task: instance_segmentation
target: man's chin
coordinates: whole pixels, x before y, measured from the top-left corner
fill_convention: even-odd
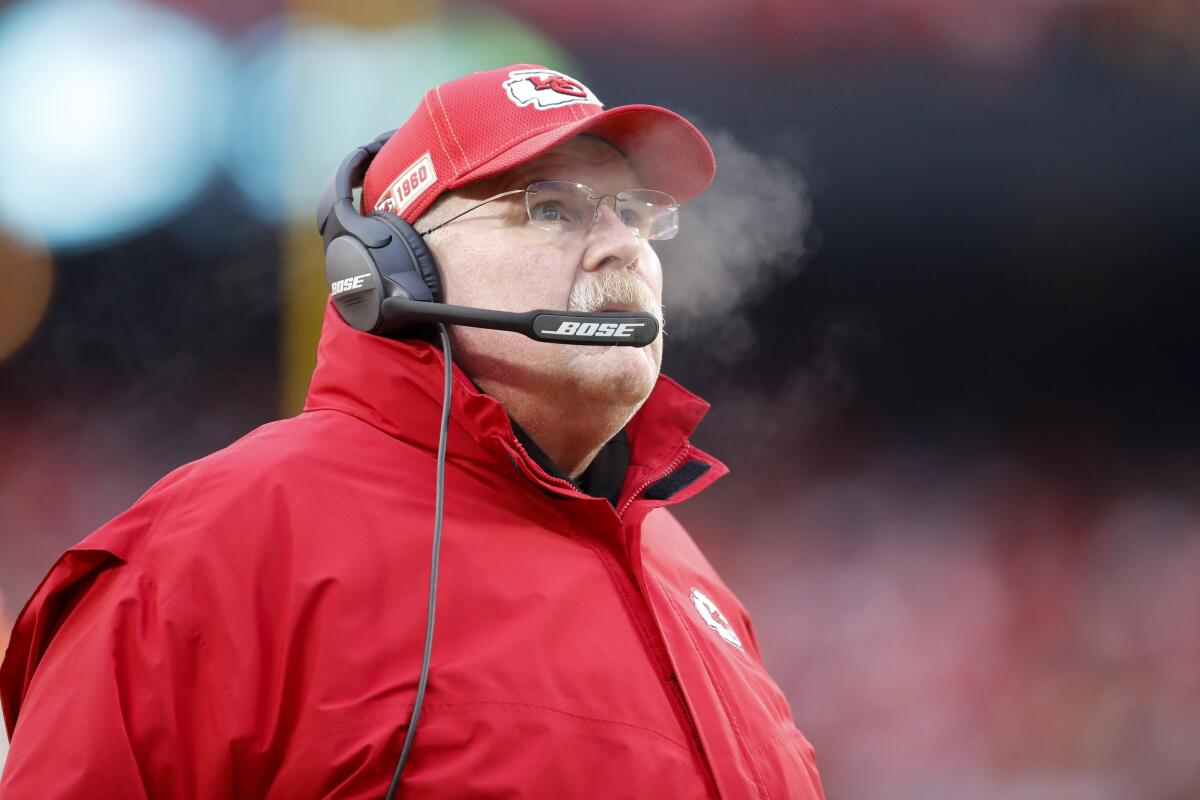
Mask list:
[[[568,367],[572,380],[583,394],[594,401],[615,404],[640,404],[649,394],[658,378],[659,366],[654,344],[644,348],[615,346],[603,347],[575,346],[571,348],[582,352],[573,353]]]

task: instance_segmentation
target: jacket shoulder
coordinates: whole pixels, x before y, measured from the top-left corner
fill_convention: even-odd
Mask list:
[[[682,569],[719,580],[716,570],[684,526],[672,512],[664,507],[659,507],[648,514],[643,522],[642,529],[643,548],[647,556],[659,563]]]
[[[159,555],[216,546],[223,535],[235,536],[239,547],[247,544],[245,533],[252,529],[261,535],[288,530],[286,523],[300,507],[326,499],[336,507],[338,486],[349,481],[385,452],[393,469],[403,472],[406,446],[367,424],[341,412],[319,411],[265,424],[220,450],[175,469],[152,486],[131,507],[72,548],[105,550],[125,561],[153,561]],[[325,513],[336,513],[336,508],[326,507]]]

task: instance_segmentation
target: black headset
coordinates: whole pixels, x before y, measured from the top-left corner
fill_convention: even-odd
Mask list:
[[[446,304],[436,261],[420,233],[398,215],[378,210],[363,216],[354,206],[353,190],[361,186],[370,163],[394,133],[392,129],[351,152],[337,168],[319,202],[315,222],[324,242],[326,275],[335,307],[348,325],[363,332],[392,337],[418,334],[414,327],[435,323],[444,355],[444,390],[436,471],[435,516],[425,642],[418,686],[402,749],[386,798],[394,799],[404,767],[410,754],[428,681],[436,605],[436,592],[443,517],[445,463],[452,383],[452,353],[445,323],[514,331],[541,341],[576,344],[645,346],[658,338],[659,322],[648,312],[579,312],[542,310],[514,313]]]
[[[353,189],[361,185],[368,166],[393,133],[393,129],[351,152],[336,170],[318,204],[316,225],[324,241],[325,270],[334,304],[344,320],[357,330],[383,335],[396,335],[406,329],[403,321],[384,314],[384,301],[390,297],[430,305],[442,302],[441,282],[434,258],[420,234],[402,218],[389,212],[373,212],[364,217],[354,206]],[[386,796],[388,800],[394,798],[413,743],[428,680],[436,604],[436,591],[443,513],[445,456],[452,380],[452,354],[444,325],[437,324],[445,356],[445,384],[437,463],[436,506],[425,642],[416,698],[408,722],[404,744]]]
[[[588,313],[557,310],[537,310],[515,313],[446,304],[436,261],[420,233],[398,215],[380,210],[363,215],[354,206],[353,189],[361,185],[369,165],[395,131],[393,129],[351,152],[336,170],[318,204],[316,223],[324,241],[326,274],[334,304],[344,320],[357,330],[387,336],[411,334],[413,326],[429,323],[449,323],[517,332],[539,341],[576,344],[646,346],[659,337],[659,322],[648,312],[602,312]]]
[[[382,134],[349,154],[334,173],[318,205],[317,226],[324,242],[326,275],[334,302],[343,319],[354,328],[367,332],[385,333],[394,328],[382,313],[383,300],[390,295],[423,302],[441,302],[443,298],[440,276],[433,256],[420,234],[402,218],[389,212],[374,211],[364,216],[354,206],[353,189],[361,185],[369,164],[393,134],[394,130]]]

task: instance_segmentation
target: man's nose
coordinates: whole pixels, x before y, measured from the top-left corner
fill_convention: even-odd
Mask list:
[[[599,200],[591,223],[584,233],[587,244],[583,266],[586,271],[593,271],[604,268],[620,268],[632,266],[636,263],[641,250],[641,241],[635,232],[622,221],[616,210],[616,198],[612,195],[606,195]]]

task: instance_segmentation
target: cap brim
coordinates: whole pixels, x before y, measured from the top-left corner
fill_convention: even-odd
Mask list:
[[[683,117],[667,109],[650,105],[630,105],[609,109],[595,115],[537,134],[521,141],[453,182],[448,188],[456,188],[512,169],[534,159],[572,137],[582,134],[591,134],[610,142],[624,154],[645,188],[664,191],[683,203],[700,194],[712,181],[716,168],[713,152],[703,134]]]

